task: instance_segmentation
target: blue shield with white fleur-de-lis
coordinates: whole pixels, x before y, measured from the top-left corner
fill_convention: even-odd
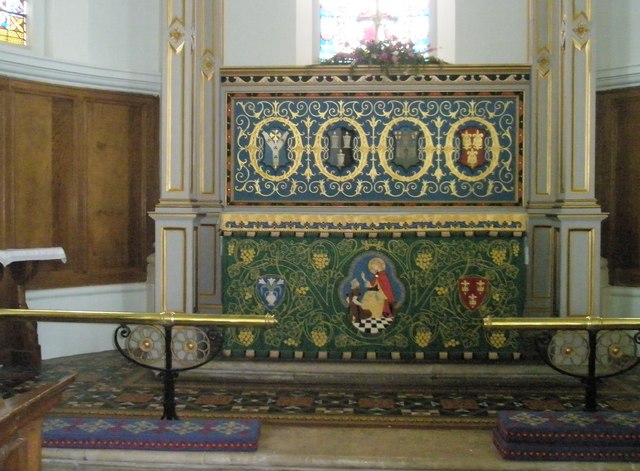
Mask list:
[[[272,310],[278,306],[283,300],[285,291],[285,281],[283,278],[275,276],[265,276],[257,279],[256,285],[260,298],[267,308],[268,310]]]

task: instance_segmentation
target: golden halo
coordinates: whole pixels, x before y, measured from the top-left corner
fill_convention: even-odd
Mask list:
[[[383,259],[379,257],[373,257],[368,263],[368,267],[371,272],[375,274],[386,269],[386,265]],[[380,268],[376,270],[376,267]]]

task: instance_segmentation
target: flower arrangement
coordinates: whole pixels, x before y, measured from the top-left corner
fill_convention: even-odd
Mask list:
[[[417,69],[420,65],[429,64],[435,64],[440,65],[445,64],[445,62],[429,54],[430,50],[425,53],[419,53],[415,51],[413,41],[403,42],[394,37],[390,39],[361,41],[361,46],[348,53],[339,53],[328,59],[322,62],[322,64],[349,64],[352,68],[363,65],[373,65],[380,66],[387,75],[390,68],[393,67],[413,66]]]

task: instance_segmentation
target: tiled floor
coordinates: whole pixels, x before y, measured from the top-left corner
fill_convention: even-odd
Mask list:
[[[179,418],[256,418],[268,424],[320,424],[325,425],[430,428],[437,427],[492,428],[497,410],[582,410],[584,403],[584,389],[577,379],[560,375],[544,365],[506,364],[502,365],[460,364],[454,365],[418,363],[399,364],[366,362],[340,364],[300,362],[266,362],[225,360],[214,361],[199,369],[181,373],[176,382],[176,407]],[[163,384],[152,372],[129,362],[115,351],[46,361],[40,377],[44,378],[76,372],[78,376],[75,383],[65,394],[64,400],[51,412],[56,415],[120,415],[161,418],[163,410]],[[603,410],[635,410],[640,404],[640,388],[636,372],[605,381],[599,388],[599,407]]]
[[[102,450],[44,450],[44,471],[77,470],[114,471],[136,469],[188,470],[192,469],[241,470],[539,470],[640,470],[640,463],[525,462],[503,460],[495,450],[490,437],[495,409],[506,408],[581,410],[584,392],[578,380],[560,375],[542,365],[473,365],[354,363],[337,366],[325,363],[270,363],[215,361],[205,367],[179,376],[176,396],[181,416],[231,417],[258,417],[263,422],[259,451],[253,453],[121,452]],[[162,383],[149,372],[122,359],[116,351],[47,361],[40,377],[78,372],[76,383],[66,394],[64,402],[54,409],[53,414],[108,414],[158,417],[162,410]],[[636,409],[640,401],[639,372],[634,372],[604,381],[599,389],[599,407],[612,410]]]

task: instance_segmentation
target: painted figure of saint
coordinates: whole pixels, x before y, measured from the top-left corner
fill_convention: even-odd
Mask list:
[[[365,272],[361,273],[361,276],[367,289],[362,300],[362,308],[371,311],[373,318],[393,318],[393,305],[395,301],[395,297],[392,286],[386,271],[386,264],[380,257],[373,257],[368,264],[368,268],[373,275],[373,279],[367,279]]]
[[[359,298],[361,293],[360,283],[355,278],[350,282],[351,288],[347,296],[348,312],[348,320],[352,322],[358,322],[370,318],[372,314],[369,310],[363,308],[362,303]]]

